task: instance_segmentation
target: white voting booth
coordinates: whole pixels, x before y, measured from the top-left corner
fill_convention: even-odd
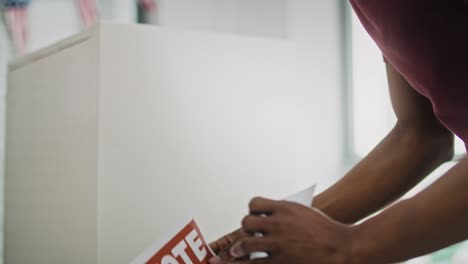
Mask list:
[[[195,217],[209,241],[237,227],[247,211],[247,202],[256,195],[280,198],[299,190],[313,176],[311,154],[314,147],[309,138],[315,128],[308,97],[308,89],[301,84],[296,68],[294,45],[286,41],[202,32],[192,32],[136,25],[99,24],[95,28],[13,62],[10,66],[7,108],[7,129],[5,263],[38,264],[62,263],[73,264],[127,264],[147,246],[189,217]]]

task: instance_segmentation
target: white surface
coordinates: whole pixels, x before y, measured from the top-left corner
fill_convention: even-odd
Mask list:
[[[10,73],[9,78],[7,121],[7,140],[5,224],[5,263],[96,263],[97,251],[97,239],[96,168],[97,164],[96,141],[96,130],[97,118],[96,114],[97,64],[98,46],[97,39],[91,39],[53,55],[28,64]]]
[[[309,90],[310,95],[307,99],[314,111],[312,118],[317,129],[310,135],[316,147],[313,151],[315,173],[311,177],[311,181],[302,183],[302,187],[314,182],[318,182],[317,191],[321,191],[341,177],[344,172],[344,156],[343,152],[344,140],[344,134],[343,115],[347,110],[343,106],[343,59],[342,46],[345,39],[342,33],[341,23],[343,18],[341,10],[344,3],[340,0],[198,0],[157,0],[159,7],[156,22],[163,26],[174,28],[232,33],[265,37],[283,38],[292,41],[296,44],[300,59],[300,65],[299,70]]]
[[[352,81],[352,96],[354,139],[354,150],[358,157],[363,157],[379,143],[388,133],[394,126],[396,119],[392,108],[389,94],[384,60],[381,52],[365,30],[356,16],[353,11],[352,18]]]
[[[288,196],[285,200],[292,202],[298,203],[304,206],[311,207],[313,200],[316,187],[316,185],[314,185],[310,187],[292,195]]]
[[[288,0],[199,0],[195,1],[191,0],[157,0],[158,8],[157,12],[153,14],[152,21],[162,26],[186,29],[233,33],[247,35],[281,38],[285,38],[287,34],[286,17],[287,4]]]
[[[461,245],[461,247],[454,256],[452,261],[453,263],[451,264],[461,264],[468,263],[468,244],[467,242],[463,242],[465,243]]]
[[[3,23],[0,23],[0,190],[1,204],[4,205],[4,198],[3,194],[4,186],[4,154],[5,120],[5,104],[6,84],[7,62],[11,56],[10,47],[7,38],[6,30]],[[0,226],[3,227],[4,217],[4,213],[3,206],[0,206]],[[0,245],[3,245],[4,229],[0,227]],[[0,246],[0,263],[3,263],[3,246]]]
[[[8,263],[126,263],[182,216],[192,215],[207,228],[207,239],[212,239],[236,227],[247,209],[247,201],[255,195],[281,197],[304,186],[304,182],[311,182],[315,171],[314,108],[310,102],[311,90],[299,84],[295,68],[294,45],[287,42],[203,33],[193,33],[140,26],[102,25],[98,34],[86,41],[34,62],[16,66],[11,75],[8,146],[6,253]]]
[[[316,128],[311,137],[316,147],[311,151],[314,159],[314,173],[311,177],[311,181],[302,183],[301,187],[309,186],[311,182],[317,182],[317,194],[329,185],[341,178],[344,172],[344,153],[343,149],[344,143],[344,137],[343,114],[345,110],[343,106],[343,60],[342,45],[345,37],[341,34],[341,22],[342,16],[340,12],[342,1],[338,0],[321,1],[315,0],[287,0],[287,13],[288,38],[296,44],[300,59],[300,72],[310,94],[307,99],[310,105],[314,109],[312,119]]]
[[[299,68],[302,80],[306,83],[310,95],[307,99],[314,111],[312,118],[316,125],[316,129],[311,137],[317,147],[313,151],[315,172],[311,181],[319,183],[317,191],[321,191],[343,175],[343,154],[344,136],[343,113],[348,110],[343,108],[343,58],[342,47],[344,39],[341,23],[343,16],[341,12],[343,1],[339,0],[199,0],[157,0],[159,7],[157,22],[163,26],[178,28],[232,33],[265,37],[284,38],[294,42],[298,50],[301,64]],[[308,182],[303,182],[301,186],[307,186]]]
[[[196,219],[207,227],[206,237],[211,240],[236,227],[247,209],[247,203],[255,195],[281,197],[301,187],[300,182],[306,181],[313,174],[311,154],[314,147],[310,135],[314,130],[311,118],[312,110],[308,101],[309,90],[296,84],[295,59],[291,57],[292,45],[281,41],[241,38],[230,35],[218,36],[206,33],[184,33],[163,30],[163,35],[149,38],[151,28],[145,27],[122,38],[121,31],[108,29],[103,37],[110,43],[121,42],[119,46],[102,44],[108,48],[103,50],[101,59],[113,67],[102,67],[100,117],[100,193],[99,202],[108,206],[101,206],[100,222],[124,225],[134,222],[130,229],[137,236],[128,238],[128,231],[104,224],[100,229],[101,262],[113,262],[119,259],[115,252],[139,251],[181,215],[191,211]],[[124,52],[125,46],[138,43],[131,54]],[[158,52],[148,56],[149,49]],[[166,216],[161,219],[161,210]],[[125,60],[127,64],[118,63]]]
[[[29,50],[36,50],[77,32],[81,30],[81,22],[73,0],[33,0],[30,4],[28,18],[30,31],[29,42]],[[2,21],[0,24],[0,151],[0,194],[3,198],[4,153],[5,107],[6,75],[6,69],[7,61],[12,57],[7,40],[8,38],[4,29],[4,24]],[[136,20],[135,4],[133,0],[106,0],[104,1],[99,1],[103,18],[110,20],[122,22],[131,22]],[[1,206],[0,229],[0,263],[3,263],[3,206]]]

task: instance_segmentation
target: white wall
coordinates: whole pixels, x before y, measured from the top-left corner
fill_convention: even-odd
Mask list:
[[[157,20],[153,17],[153,22],[163,26],[202,30],[225,32],[258,36],[263,36],[283,38],[287,36],[286,27],[286,11],[287,0],[182,0],[158,0]]]
[[[320,191],[340,178],[344,172],[343,153],[344,149],[343,135],[344,131],[343,118],[343,97],[344,59],[343,49],[344,39],[342,26],[343,16],[341,18],[343,1],[337,0],[288,0],[288,38],[295,41],[302,57],[303,69],[303,74],[307,83],[311,90],[310,103],[316,107],[316,115],[312,121],[316,123],[316,133],[312,136],[316,142],[316,161],[317,175],[313,175],[318,181]]]
[[[158,11],[152,21],[162,26],[240,34],[265,37],[282,38],[290,39],[296,43],[301,55],[303,77],[310,88],[310,102],[316,109],[316,116],[310,121],[316,123],[317,128],[316,133],[310,136],[316,140],[317,147],[315,154],[317,175],[311,175],[320,183],[319,190],[323,190],[327,186],[337,180],[342,174],[344,169],[343,162],[343,97],[343,49],[342,6],[346,3],[338,0],[182,0],[158,0]]]

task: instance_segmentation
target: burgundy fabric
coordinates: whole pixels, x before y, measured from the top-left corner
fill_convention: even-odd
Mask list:
[[[355,11],[364,26],[381,50],[386,60],[396,68],[420,94],[426,97],[431,101],[436,115],[444,125],[468,144],[468,0],[350,0]]]

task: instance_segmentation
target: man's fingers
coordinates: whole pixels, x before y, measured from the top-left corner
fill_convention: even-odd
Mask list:
[[[216,241],[209,244],[209,246],[213,251],[215,254],[219,254],[222,251],[227,249],[231,247],[232,244],[243,236],[245,236],[245,233],[241,230],[237,230],[221,238]]]
[[[241,226],[242,224],[242,229],[251,234],[253,234],[257,232],[264,234],[269,234],[272,228],[271,225],[271,220],[270,218],[257,215],[247,215],[242,221]]]
[[[280,204],[278,201],[257,197],[257,198],[252,199],[249,204],[249,209],[251,214],[259,215],[263,214],[268,215],[270,215],[277,211]]]
[[[218,254],[220,250],[220,248],[217,242],[217,241],[210,243],[209,246],[215,254]]]
[[[225,237],[222,238],[216,241],[209,244],[209,246],[213,251],[215,254],[219,254],[227,244],[227,238]]]
[[[231,247],[230,251],[230,255],[235,258],[239,258],[247,256],[254,252],[265,252],[270,253],[275,251],[275,243],[266,238],[262,237],[248,237],[241,240],[237,242]]]

